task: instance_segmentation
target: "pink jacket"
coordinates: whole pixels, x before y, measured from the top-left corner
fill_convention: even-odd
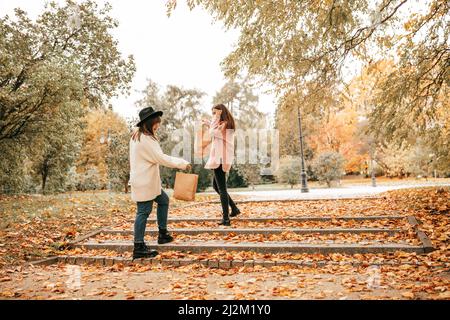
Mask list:
[[[210,127],[209,132],[212,138],[212,140],[209,157],[207,162],[204,167],[207,169],[217,169],[222,163],[222,168],[224,172],[228,172],[231,168],[232,163],[234,160],[234,130],[225,128],[224,124],[219,124],[219,119],[213,120],[212,119],[210,123]]]

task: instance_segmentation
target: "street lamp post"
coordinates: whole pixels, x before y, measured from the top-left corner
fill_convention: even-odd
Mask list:
[[[372,187],[376,187],[377,186],[376,184],[376,180],[374,166],[374,160],[372,155],[371,160],[371,175]]]
[[[309,191],[307,184],[307,177],[305,169],[304,151],[303,146],[303,138],[301,122],[301,116],[300,107],[297,108],[298,112],[299,133],[300,144],[301,156],[301,192],[304,193],[310,192]]]

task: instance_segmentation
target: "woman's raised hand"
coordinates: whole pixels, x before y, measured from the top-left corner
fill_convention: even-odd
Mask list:
[[[187,164],[185,170],[190,171],[192,168],[191,164]]]

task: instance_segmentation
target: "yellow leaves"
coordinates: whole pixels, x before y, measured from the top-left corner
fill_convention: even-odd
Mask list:
[[[101,289],[98,289],[92,292],[87,293],[86,295],[89,296],[100,296],[105,294],[106,293],[105,290]]]
[[[315,299],[323,299],[327,296],[326,295],[324,292],[320,292],[316,294],[312,297]]]
[[[286,297],[290,297],[294,295],[295,291],[295,289],[283,286],[279,286],[281,287],[276,287],[272,289],[272,294],[275,296]]]
[[[410,21],[405,22],[403,26],[406,31],[411,31],[412,25],[413,25],[413,21],[409,20]]]
[[[414,299],[415,298],[415,294],[412,292],[404,292],[400,295],[404,298],[410,299]]]
[[[386,198],[374,200],[354,200],[291,202],[280,203],[270,202],[262,204],[252,203],[241,204],[246,216],[252,217],[279,216],[330,215],[336,217],[346,215],[380,215],[392,210],[397,210],[405,214],[416,215],[422,223],[419,227],[428,234],[440,249],[427,255],[419,255],[402,252],[390,254],[291,254],[287,253],[271,254],[251,252],[228,252],[223,250],[207,253],[180,252],[172,251],[162,252],[158,259],[227,260],[267,260],[271,261],[292,260],[315,263],[319,261],[336,262],[325,267],[298,268],[290,266],[276,266],[271,269],[260,268],[235,268],[228,270],[211,269],[198,265],[175,267],[142,265],[125,266],[119,263],[109,267],[93,266],[82,266],[83,282],[88,284],[99,283],[110,288],[98,289],[93,293],[102,298],[151,296],[175,299],[215,297],[244,299],[263,297],[275,297],[293,298],[304,297],[320,299],[333,298],[375,298],[380,295],[377,288],[367,288],[371,274],[365,266],[383,262],[396,263],[392,266],[380,266],[379,271],[380,282],[372,281],[383,290],[383,298],[400,297],[404,299],[430,298],[449,299],[448,285],[436,267],[449,261],[448,229],[449,221],[446,215],[432,213],[424,209],[425,205],[440,209],[449,208],[446,190],[438,192],[434,189],[425,192],[421,189],[412,191],[398,191],[389,193]],[[70,208],[85,207],[83,214],[73,214],[73,209],[64,209],[61,223],[55,220],[55,213],[48,218],[34,219],[17,227],[10,227],[5,234],[7,241],[1,249],[10,254],[10,243],[19,243],[19,250],[33,250],[52,237],[56,243],[79,228],[83,234],[94,224],[98,226],[116,224],[118,229],[131,229],[130,214],[121,215],[117,212],[129,212],[130,203],[122,199],[123,205],[107,205],[102,215],[95,215],[95,201],[103,203],[105,199],[101,194],[95,194],[96,200],[84,194],[72,196],[80,203]],[[350,227],[370,227],[405,228],[400,237],[409,236],[405,220],[376,222],[335,219],[331,222],[300,222],[296,225],[290,222],[248,223],[236,222],[233,227],[261,228],[294,226],[299,228]],[[325,240],[334,239],[351,242],[361,238],[337,234],[328,237],[297,235],[291,232],[268,236],[241,236],[232,231],[224,236],[217,234],[204,235],[198,239],[212,240],[225,239],[229,241],[268,241]],[[48,294],[61,298],[72,293],[64,284],[56,285],[62,279],[52,279],[52,284],[42,285],[42,281],[48,281],[49,274],[31,271],[29,278],[40,283],[40,288]],[[11,268],[10,272],[0,273],[1,296],[14,298],[13,290],[5,287],[15,285],[15,275],[24,275],[24,270]],[[115,251],[99,250],[85,250],[77,248],[62,253],[69,255],[97,256],[130,258],[131,252],[119,254]],[[191,209],[187,212],[183,210],[172,210],[171,215],[177,217],[188,215],[211,216],[212,208],[218,208],[216,204]],[[135,277],[134,282],[146,289],[146,293],[128,292],[126,286],[111,287],[108,281],[116,278],[125,281]],[[165,275],[173,275],[169,282],[165,282],[162,290],[150,288],[155,283],[154,272],[158,272],[158,283]],[[214,224],[202,224],[182,223],[183,228],[218,227]],[[349,263],[363,263],[357,269]],[[387,235],[381,235],[370,239],[384,239]],[[53,206],[62,208],[64,203]],[[177,224],[171,224],[169,228],[175,228]],[[341,290],[346,296],[337,294]],[[50,269],[56,274],[58,269]],[[413,204],[418,208],[412,209]],[[47,248],[43,247],[41,253]]]
[[[16,295],[16,293],[11,291],[1,291],[0,293],[0,297],[11,298],[15,297]]]
[[[113,297],[117,295],[117,292],[113,291],[109,292],[107,292],[103,295],[106,297]]]
[[[183,287],[179,284],[181,283],[176,283],[172,285],[173,290],[174,289],[180,288]]]
[[[443,299],[447,300],[450,299],[450,289],[448,288],[447,287],[447,291],[439,293],[437,296],[438,299]]]
[[[12,280],[11,277],[5,276],[6,277],[1,277],[0,279],[0,283],[3,282],[7,282]]]

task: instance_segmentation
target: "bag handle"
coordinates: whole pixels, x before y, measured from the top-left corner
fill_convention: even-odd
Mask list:
[[[193,167],[192,169],[192,164],[188,164],[190,165],[190,169],[189,169],[182,170],[188,173],[192,173]]]

